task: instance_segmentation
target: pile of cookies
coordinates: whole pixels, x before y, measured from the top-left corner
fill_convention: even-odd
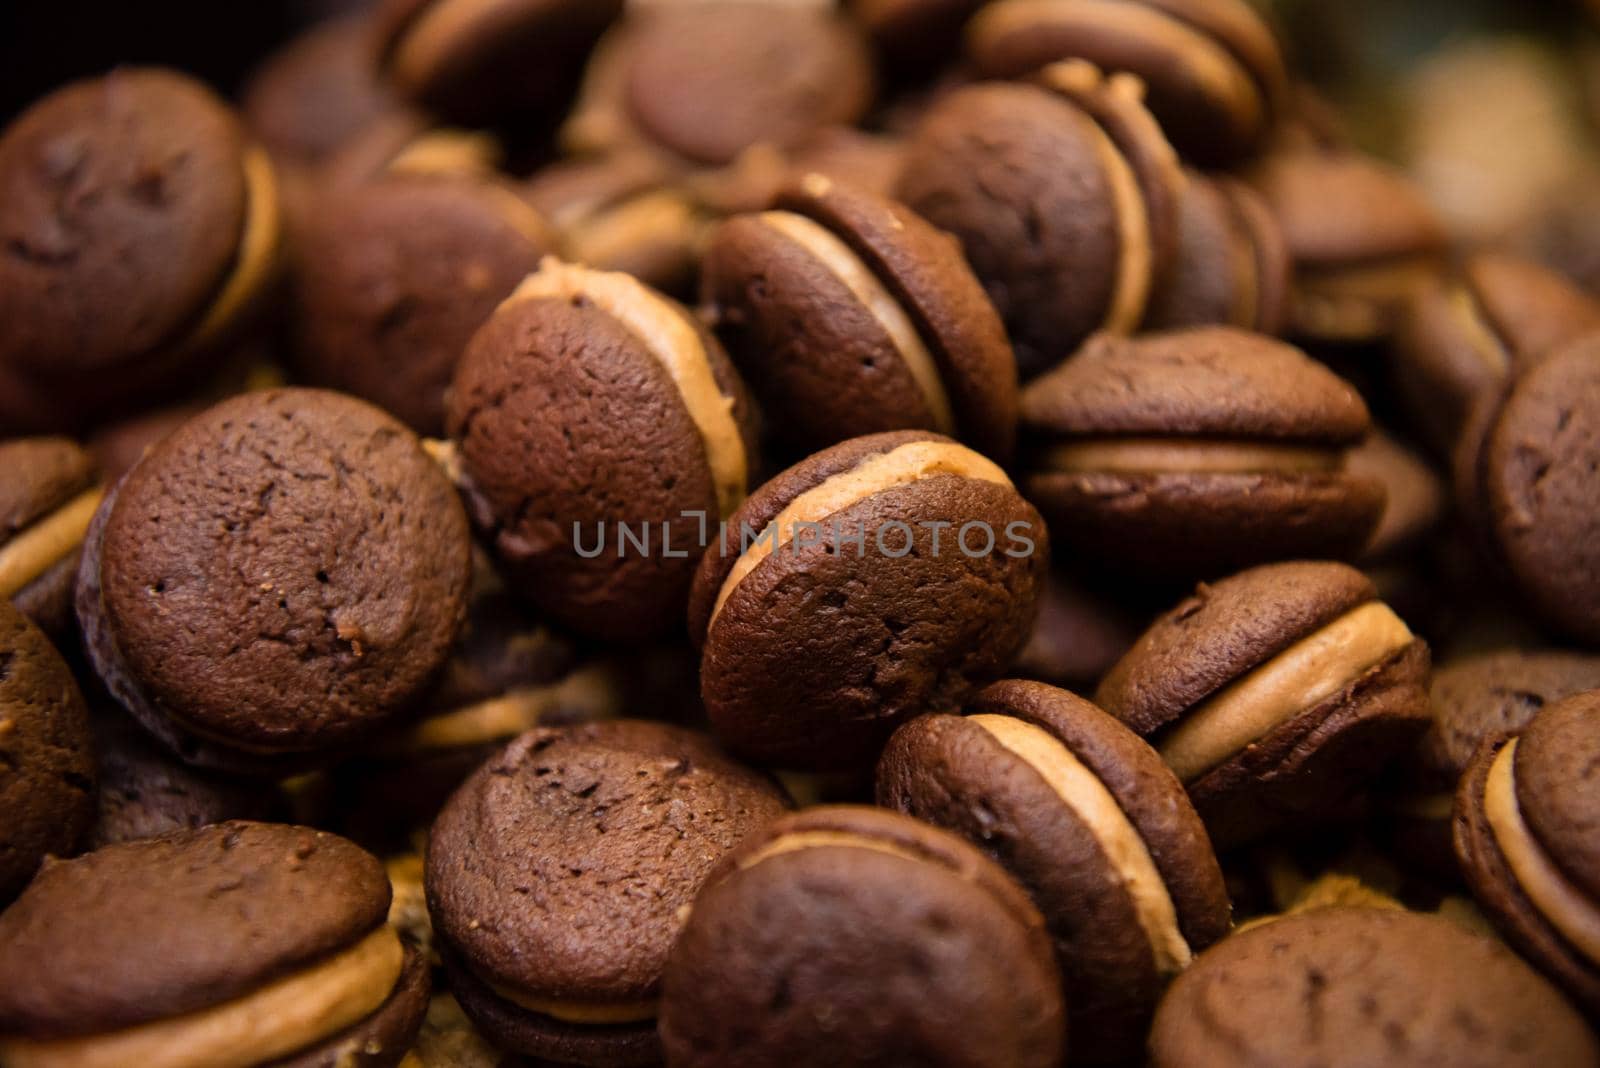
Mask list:
[[[179,70],[127,66],[50,91],[0,130],[0,1062],[6,1068],[633,1066],[1593,1066],[1600,1062],[1600,300],[1545,265],[1459,240],[1405,174],[1363,153],[1289,68],[1274,28],[1242,0],[383,0],[289,42],[232,102]]]

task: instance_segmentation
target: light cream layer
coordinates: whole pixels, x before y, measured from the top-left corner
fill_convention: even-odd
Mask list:
[[[901,847],[894,842],[845,831],[827,830],[809,830],[781,835],[741,860],[738,865],[740,871],[748,870],[772,858],[813,848],[848,848],[872,851],[920,863],[927,862],[927,858],[912,850]]]
[[[393,175],[444,177],[476,177],[489,178],[495,175],[505,152],[494,135],[484,132],[450,128],[441,128],[426,131],[400,149],[387,164],[386,172]]]
[[[491,743],[513,737],[536,727],[552,712],[571,708],[587,719],[607,718],[617,714],[620,700],[613,687],[597,675],[579,673],[550,686],[518,688],[505,694],[422,720],[384,744],[377,751],[382,753],[411,754]]]
[[[1181,781],[1190,783],[1297,715],[1333,695],[1375,665],[1409,645],[1414,638],[1404,623],[1386,604],[1374,601],[1359,606],[1304,638],[1235,681],[1197,707],[1174,728],[1158,749]]]
[[[491,989],[501,998],[527,1010],[570,1023],[597,1025],[614,1025],[644,1022],[654,1020],[658,1013],[658,1001],[654,999],[626,1002],[595,1002],[572,999],[547,999],[530,996],[499,984],[490,983]]]
[[[1460,328],[1466,336],[1475,354],[1485,368],[1497,374],[1504,374],[1509,371],[1511,363],[1510,355],[1505,346],[1486,320],[1479,305],[1465,285],[1457,285],[1451,288],[1448,298]]]
[[[1142,836],[1102,781],[1058,740],[1036,725],[1005,715],[981,714],[967,717],[995,738],[1001,745],[1031,766],[1094,836],[1133,903],[1139,923],[1149,941],[1157,970],[1164,975],[1176,974],[1192,961],[1192,952],[1181,931],[1172,898]]]
[[[689,247],[698,244],[705,223],[687,196],[672,189],[659,189],[630,198],[606,210],[595,210],[567,223],[567,241],[573,256],[580,263],[599,268],[605,268],[624,261],[633,251],[642,247]]]
[[[720,392],[704,342],[686,316],[635,278],[621,273],[592,270],[547,257],[536,274],[528,276],[506,303],[542,298],[587,300],[616,319],[641,340],[671,378],[701,436],[723,519],[729,517],[742,501],[747,490],[748,460],[740,430],[733,416],[733,400]]]
[[[1513,738],[1496,756],[1487,775],[1484,800],[1486,818],[1498,846],[1519,887],[1546,920],[1590,962],[1600,963],[1600,910],[1557,868],[1525,824],[1516,795],[1514,757],[1517,741]]]
[[[0,1063],[9,1068],[247,1068],[277,1059],[325,1040],[374,1012],[390,996],[403,968],[404,949],[393,927],[383,926],[349,949],[325,961],[222,1005],[101,1035],[46,1041],[0,1039]]]
[[[1313,473],[1338,471],[1344,464],[1344,452],[1334,449],[1242,442],[1148,438],[1079,441],[1055,446],[1043,453],[1043,465],[1051,471],[1070,473],[1152,474],[1169,473]]]
[[[934,429],[946,434],[954,432],[954,415],[937,364],[906,311],[862,259],[834,234],[809,218],[788,211],[767,211],[758,216],[760,222],[798,246],[837,280],[866,308],[888,337],[913,378],[934,420]]]
[[[499,9],[510,6],[509,0],[436,0],[428,4],[404,31],[390,58],[391,73],[400,84],[410,86],[425,84],[443,63],[464,33],[470,33],[475,23]]]
[[[62,560],[83,543],[85,534],[105,491],[98,487],[83,493],[23,530],[0,548],[0,598],[10,599]]]
[[[798,530],[807,524],[820,524],[830,516],[876,494],[934,476],[949,474],[987,481],[1010,487],[1013,483],[997,465],[972,450],[951,442],[917,441],[868,458],[855,467],[827,479],[796,497],[779,513],[770,526],[776,536],[758,538],[742,552],[722,584],[709,623],[713,626],[726,600],[741,581],[764,560],[792,542]]]
[[[282,207],[277,179],[269,157],[259,148],[252,146],[245,150],[243,165],[246,189],[246,213],[238,250],[233,267],[218,294],[199,321],[178,347],[182,351],[200,348],[213,343],[237,318],[243,310],[261,291],[276,268],[283,230]]]

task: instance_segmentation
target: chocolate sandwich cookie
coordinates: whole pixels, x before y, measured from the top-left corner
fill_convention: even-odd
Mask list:
[[[277,389],[241,395],[204,411],[150,450],[108,495],[91,525],[78,578],[77,611],[91,662],[110,693],[148,730],[190,763],[270,775],[326,760],[338,749],[370,735],[410,707],[446,659],[463,620],[471,565],[470,530],[449,480],[403,425],[362,401],[315,389]]]
[[[522,188],[523,195],[559,232],[566,255],[573,261],[596,269],[630,274],[650,286],[673,295],[691,296],[697,274],[704,231],[709,222],[706,211],[684,184],[679,170],[649,152],[621,152],[609,156],[556,162],[540,171]]]
[[[558,243],[553,229],[508,185],[492,180],[457,177],[394,176],[326,197],[310,212],[298,231],[292,270],[298,367],[308,383],[351,392],[393,413],[419,433],[436,436],[444,432],[445,393],[466,344],[495,309]]]
[[[308,185],[310,195],[300,197],[302,204],[310,204],[319,190],[343,190],[394,175],[451,176],[489,180],[499,178],[506,148],[494,133],[441,125],[420,112],[404,111],[378,120],[331,155],[318,170],[315,182]],[[306,209],[297,205],[297,218]]]
[[[1380,162],[1352,151],[1325,151],[1301,148],[1274,151],[1249,176],[1280,223],[1294,266],[1289,318],[1292,334],[1310,340],[1338,343],[1374,342],[1389,336],[1408,300],[1444,269],[1449,237],[1435,211],[1409,179]]]
[[[1247,184],[1232,178],[1187,171],[1179,207],[1178,242],[1172,268],[1153,290],[1144,325],[1146,329],[1165,329],[1210,324],[1231,325],[1269,335],[1279,334],[1286,320],[1292,265],[1280,227],[1260,196]]]
[[[1048,561],[1048,539],[1043,522],[998,466],[978,453],[934,433],[903,431],[852,439],[805,459],[764,484],[729,521],[724,537],[701,560],[689,604],[690,633],[702,650],[701,691],[712,726],[734,750],[763,763],[815,771],[867,765],[896,725],[923,712],[954,711],[974,690],[1000,676],[1027,640]]]
[[[400,93],[423,108],[457,122],[473,124],[512,119],[548,120],[566,102],[591,47],[624,6],[617,0],[381,0],[373,15],[380,68]]]
[[[1229,932],[1231,905],[1205,829],[1179,783],[1152,748],[1116,720],[1080,697],[1041,683],[1005,680],[982,690],[961,715],[933,714],[913,720],[895,732],[878,763],[878,802],[964,836],[999,863],[1029,892],[1047,922],[1062,969],[1072,1063],[1121,1063],[1138,1057],[1161,991],[1200,952]]]
[[[874,97],[874,74],[868,46],[856,25],[826,4],[769,3],[764,0],[706,0],[702,2],[635,5],[594,52],[577,105],[562,130],[563,145],[571,154],[594,155],[628,148],[648,148],[688,164],[716,166],[732,163],[746,148],[763,141],[785,150],[826,126],[853,124],[864,116]]]
[[[1225,940],[1204,954],[1174,983],[1159,1009],[1149,1044],[1151,1068],[1197,1068],[1227,1063],[1282,1068],[1314,1064],[1328,1068],[1365,1068],[1376,1065],[1450,1065],[1454,1068],[1535,1068],[1596,1064],[1600,1051],[1593,1032],[1553,988],[1503,946],[1443,918],[1390,909],[1325,908],[1268,923]]]
[[[966,28],[967,54],[985,77],[1016,77],[1061,59],[1083,59],[1109,71],[1128,71],[1147,84],[1150,107],[1183,155],[1206,166],[1226,166],[1259,150],[1285,102],[1289,85],[1283,57],[1271,29],[1247,0],[1077,0],[1069,5],[1045,0],[998,0],[983,7]]]
[[[18,1068],[233,1065],[284,1068],[390,1068],[399,1064],[421,1025],[429,997],[429,973],[422,956],[385,922],[391,890],[379,861],[338,836],[289,825],[234,822],[101,849],[74,860],[49,865],[12,907],[0,915],[0,1061]]]
[[[1003,463],[1015,444],[1016,366],[1002,323],[955,241],[899,203],[843,186],[821,175],[810,175],[780,194],[769,211],[733,217],[717,226],[710,236],[702,270],[702,305],[738,365],[750,380],[778,434],[806,452],[853,437],[889,430],[922,429],[953,436]]]
[[[1476,400],[1537,360],[1588,333],[1600,331],[1600,304],[1559,274],[1530,261],[1493,253],[1473,256],[1453,275],[1442,275],[1432,280],[1410,299],[1395,333],[1395,381],[1401,397],[1426,442],[1441,455],[1449,457]]]
[[[1385,504],[1382,516],[1357,559],[1364,567],[1391,563],[1411,550],[1438,525],[1444,513],[1447,501],[1446,483],[1427,461],[1407,446],[1381,429],[1374,429],[1365,442],[1350,451],[1345,470],[1354,476],[1379,482],[1385,487]]]
[[[86,705],[68,667],[43,633],[8,603],[0,602],[0,770],[0,809],[6,816],[0,823],[0,910],[27,884],[46,856],[65,854],[77,844],[94,816],[96,769]]]
[[[770,778],[731,762],[705,735],[660,723],[624,721],[528,732],[484,765],[452,798],[433,827],[427,854],[426,884],[430,912],[452,991],[478,1027],[499,1046],[548,1063],[603,1066],[652,1065],[661,1061],[655,1026],[663,966],[698,886],[723,856],[788,809],[782,792]]]
[[[447,406],[447,427],[456,443],[461,485],[474,521],[494,551],[509,585],[553,621],[604,641],[633,641],[659,636],[679,627],[695,561],[721,521],[737,509],[757,468],[754,414],[737,373],[715,338],[683,307],[627,275],[592,270],[547,259],[475,334],[460,363]]]
[[[1370,415],[1355,389],[1292,345],[1232,328],[1204,327],[1127,339],[1105,334],[1091,339],[1076,355],[1023,390],[1021,405],[1026,468],[1023,491],[1046,515],[1057,543],[1074,558],[1146,580],[1193,579],[1272,560],[1314,556],[1353,557],[1366,544],[1385,506],[1382,483],[1344,470],[1347,453],[1369,433]]]
[[[1600,335],[1590,335],[1535,363],[1503,387],[1480,398],[1457,447],[1455,459],[1456,500],[1491,561],[1504,572],[1523,601],[1546,626],[1588,646],[1600,647],[1600,505],[1597,501],[1595,472],[1600,466]]]
[[[1600,840],[1594,817],[1600,799],[1595,769],[1600,766],[1600,691],[1590,690],[1547,705],[1514,735],[1491,738],[1482,745],[1463,777],[1455,799],[1453,833],[1457,859],[1477,901],[1515,949],[1562,987],[1590,1017],[1600,1015]]]
[[[121,708],[96,703],[90,715],[98,777],[95,817],[80,845],[86,851],[121,842],[150,838],[232,820],[282,821],[289,813],[288,799],[276,783],[218,773],[186,765],[144,731]]]
[[[1431,724],[1413,754],[1396,768],[1396,784],[1385,821],[1399,856],[1416,861],[1454,881],[1460,877],[1451,842],[1451,816],[1455,790],[1481,744],[1522,730],[1543,708],[1576,693],[1600,688],[1600,656],[1549,649],[1493,651],[1454,660],[1435,670],[1430,687]]]
[[[372,124],[398,111],[403,105],[379,75],[372,21],[368,15],[356,14],[321,23],[303,32],[266,60],[243,89],[241,112],[256,137],[281,165],[315,167]]]
[[[129,68],[64,87],[29,108],[0,134],[0,233],[11,253],[0,259],[0,320],[8,324],[0,339],[0,433],[73,429],[152,397],[204,367],[206,356],[271,283],[278,258],[281,224],[276,180],[265,152],[250,144],[234,114],[205,87],[181,74],[155,69]]]
[[[1371,581],[1353,568],[1332,562],[1292,562],[1262,566],[1198,588],[1193,595],[1159,618],[1100,684],[1095,701],[1153,744],[1186,787],[1218,848],[1230,847],[1290,823],[1346,818],[1357,813],[1377,772],[1416,741],[1428,725],[1429,649],[1377,596]]]
[[[1000,868],[958,837],[891,811],[839,805],[810,809],[773,823],[723,860],[701,890],[669,960],[663,987],[660,1030],[668,1064],[680,1068],[788,1065],[798,1068],[915,1064],[935,1068],[1049,1068],[1062,1062],[1065,1025],[1060,982],[1043,920],[1026,895]]]
[[[64,636],[73,625],[73,589],[84,536],[102,495],[95,460],[87,451],[66,437],[42,437],[0,442],[0,594],[50,635]]]
[[[1124,655],[1140,634],[1143,620],[1119,599],[1085,585],[1079,577],[1053,568],[1047,575],[1040,593],[1037,619],[1028,642],[1009,669],[1012,674],[1081,692],[1091,692],[1102,676]]]
[[[1095,330],[1132,333],[1144,318],[1155,281],[1166,273],[1177,247],[1179,197],[1184,179],[1175,154],[1142,100],[1142,85],[1131,75],[1102,76],[1085,62],[1066,62],[1047,68],[1036,85],[987,83],[947,92],[932,105],[911,139],[897,194],[910,208],[957,239],[1006,324],[1025,379],[1066,356]]]

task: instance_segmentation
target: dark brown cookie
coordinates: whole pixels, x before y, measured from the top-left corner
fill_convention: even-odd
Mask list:
[[[1171,988],[1157,1015],[1150,1042],[1151,1068],[1196,1068],[1224,1063],[1280,1066],[1318,1064],[1331,1068],[1404,1064],[1496,1068],[1594,1064],[1600,1055],[1594,1034],[1558,992],[1501,945],[1445,919],[1390,909],[1328,908],[1270,922],[1223,941],[1200,958]]]
[[[754,415],[737,374],[718,343],[683,307],[625,275],[594,271],[549,260],[475,335],[459,366],[448,406],[448,429],[457,443],[462,485],[475,523],[493,547],[510,585],[552,620],[595,638],[628,642],[663,635],[679,626],[695,561],[720,521],[736,509],[756,468]]]
[[[1230,328],[1208,327],[1128,339],[1099,335],[1066,363],[1028,386],[1022,397],[1024,445],[1033,455],[1022,488],[1047,516],[1064,559],[1158,580],[1209,577],[1262,561],[1309,556],[1352,557],[1363,547],[1379,519],[1384,501],[1382,483],[1343,471],[1344,454],[1368,433],[1368,411],[1354,388],[1289,344]]]
[[[243,117],[262,144],[280,163],[317,166],[372,124],[399,109],[402,104],[379,76],[377,49],[372,18],[359,14],[323,22],[302,33],[266,60],[243,90],[241,105]]]
[[[1230,908],[1222,874],[1199,816],[1158,754],[1124,726],[1085,700],[1041,683],[1005,681],[987,687],[968,705],[965,716],[935,714],[912,720],[893,735],[877,767],[878,802],[960,834],[1001,864],[1030,893],[1048,923],[1063,971],[1073,1063],[1121,1063],[1138,1055],[1162,989],[1198,953],[1229,932]]]
[[[75,428],[154,395],[196,371],[198,361],[271,281],[281,230],[275,178],[263,152],[248,145],[236,117],[208,89],[182,75],[153,69],[120,69],[102,78],[74,83],[36,103],[0,135],[0,226],[6,252],[0,259],[0,317],[9,325],[0,339],[0,379],[12,382],[0,394],[0,430]],[[49,398],[70,395],[71,405]]]
[[[855,24],[825,5],[764,3],[759,0],[715,0],[685,4],[643,5],[632,10],[595,53],[578,106],[562,132],[567,148],[585,155],[647,145],[688,162],[713,166],[730,163],[758,141],[788,149],[823,127],[853,123],[863,116],[873,99],[873,69],[867,46]]]
[[[1009,457],[1015,437],[1016,367],[1004,327],[954,241],[902,205],[812,174],[780,194],[771,211],[737,216],[719,225],[710,236],[702,272],[702,298],[714,325],[758,393],[778,434],[808,452],[866,433],[920,428],[950,434],[1002,462]]]
[[[613,1066],[654,1064],[660,1059],[654,1029],[662,969],[687,907],[702,881],[725,854],[787,810],[786,799],[774,782],[729,760],[704,735],[663,724],[627,721],[528,732],[490,760],[455,794],[433,827],[427,857],[427,897],[455,994],[473,1019],[499,1046],[560,1063]]]
[[[1363,443],[1350,451],[1345,468],[1352,476],[1382,483],[1385,490],[1385,504],[1382,516],[1357,559],[1364,567],[1390,562],[1416,548],[1418,543],[1437,527],[1446,509],[1446,488],[1444,480],[1425,459],[1381,429],[1375,429]]]
[[[690,632],[702,649],[701,693],[714,728],[733,749],[762,762],[821,770],[867,764],[897,723],[927,711],[953,711],[977,688],[998,677],[1025,643],[1048,562],[1048,541],[1042,520],[992,461],[940,435],[908,430],[853,439],[816,454],[768,481],[729,521],[723,539],[702,558],[690,600]]]
[[[1186,786],[1218,847],[1228,847],[1291,823],[1346,818],[1358,812],[1378,771],[1417,740],[1428,724],[1428,649],[1377,596],[1369,580],[1352,568],[1332,562],[1293,562],[1256,567],[1198,590],[1156,622],[1101,683],[1096,702],[1153,743]]]
[[[1173,265],[1155,287],[1145,319],[1146,329],[1167,329],[1208,324],[1226,324],[1271,335],[1279,333],[1285,323],[1292,266],[1282,232],[1262,198],[1242,181],[1189,171],[1185,175],[1178,222],[1178,242]]]
[[[95,758],[85,702],[65,662],[43,633],[10,605],[0,602],[0,809],[6,816],[0,823],[0,910],[28,883],[44,858],[69,852],[78,842],[92,819],[96,781]]]
[[[779,820],[725,859],[696,899],[665,973],[660,1030],[669,1063],[686,1068],[785,1065],[796,1068],[883,1065],[1048,1068],[1062,1061],[1064,1018],[1059,981],[1043,921],[1021,890],[995,865],[961,839],[896,813],[856,807],[824,807]]]
[[[333,750],[370,734],[410,706],[445,660],[463,619],[471,564],[469,529],[450,483],[405,427],[362,401],[323,391],[284,388],[243,395],[206,410],[151,450],[104,501],[90,532],[79,577],[77,605],[92,662],[111,693],[143,724],[189,762],[269,773],[327,758]]]
[[[305,219],[297,236],[292,272],[299,367],[309,383],[352,392],[394,414],[421,434],[439,436],[444,430],[444,395],[466,344],[481,325],[556,246],[557,237],[539,214],[505,184],[460,177],[398,177],[373,182],[323,200]]]
[[[1096,329],[1130,333],[1143,318],[1155,279],[1163,275],[1175,250],[1181,173],[1175,155],[1142,102],[1138,82],[1126,76],[1105,79],[1084,63],[1063,63],[1048,69],[1039,85],[986,84],[950,91],[931,106],[909,145],[897,194],[916,212],[957,238],[1006,324],[1025,379],[1065,357]]]
[[[1127,71],[1147,84],[1150,107],[1183,155],[1207,166],[1224,166],[1251,154],[1262,145],[1288,93],[1288,77],[1278,43],[1266,22],[1246,0],[1145,0],[1136,4],[1101,0],[1060,4],[1042,0],[1001,0],[985,5],[966,28],[967,52],[984,77],[1014,77],[1060,60],[1082,59],[1109,71]]]
[[[382,0],[373,15],[381,68],[398,90],[410,100],[453,121],[474,124],[513,119],[548,121],[565,101],[594,42],[624,7],[620,0]]]
[[[1537,362],[1498,392],[1482,396],[1456,450],[1456,490],[1458,505],[1481,534],[1491,558],[1503,568],[1523,600],[1546,625],[1588,646],[1600,646],[1600,508],[1596,507],[1595,471],[1600,462],[1600,337],[1591,335]]]
[[[1596,745],[1600,692],[1591,690],[1556,702],[1543,709],[1514,736],[1491,736],[1478,750],[1456,793],[1453,829],[1457,859],[1475,897],[1510,943],[1567,992],[1591,1017],[1600,1012],[1600,847],[1595,825],[1597,793],[1594,769],[1600,766],[1600,746]]]
[[[0,597],[9,600],[44,631],[59,638],[72,630],[72,593],[84,536],[101,494],[95,458],[68,438],[50,437],[0,441]]]
[[[1420,192],[1405,176],[1372,159],[1353,152],[1298,148],[1275,151],[1252,172],[1250,179],[1263,195],[1282,229],[1295,270],[1289,320],[1292,333],[1305,339],[1338,343],[1374,341],[1388,336],[1409,299],[1442,271],[1449,242],[1444,226]]]

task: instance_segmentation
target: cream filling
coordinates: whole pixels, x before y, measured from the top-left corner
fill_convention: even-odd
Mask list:
[[[708,351],[690,320],[638,280],[622,273],[597,271],[546,257],[537,273],[529,276],[506,302],[543,298],[587,300],[618,320],[644,343],[675,384],[703,441],[716,492],[721,518],[729,517],[743,500],[747,488],[748,462],[741,433],[733,415],[733,398],[723,395],[713,375]]]
[[[723,606],[738,584],[769,556],[790,544],[804,524],[815,524],[871,496],[927,478],[948,474],[983,480],[1009,487],[1013,485],[1002,469],[983,456],[963,446],[948,442],[916,441],[870,457],[849,470],[836,474],[794,498],[769,525],[772,537],[759,536],[740,555],[721,586],[708,626],[714,624]]]
[[[1458,325],[1466,336],[1471,347],[1483,366],[1497,375],[1504,375],[1509,371],[1512,359],[1504,344],[1491,328],[1482,314],[1477,302],[1465,286],[1452,287],[1448,300],[1458,320]]]
[[[865,263],[839,238],[809,218],[788,211],[767,211],[759,216],[761,223],[776,231],[798,246],[828,271],[866,308],[888,337],[914,380],[933,418],[933,428],[944,434],[953,433],[955,424],[951,404],[934,358],[905,310]]]
[[[1397,308],[1437,274],[1438,257],[1431,253],[1423,253],[1352,265],[1310,265],[1297,268],[1294,283],[1294,313],[1301,330],[1330,337],[1349,338],[1367,337],[1384,329]]]
[[[241,311],[261,290],[275,268],[282,229],[282,208],[278,183],[269,156],[260,148],[250,147],[245,152],[243,163],[246,188],[246,213],[239,247],[233,268],[221,289],[201,319],[178,347],[185,350],[209,345],[235,320]]]
[[[1175,726],[1159,747],[1162,756],[1181,781],[1189,784],[1282,724],[1334,694],[1374,665],[1408,646],[1414,638],[1404,623],[1387,605],[1375,601],[1361,605],[1299,641],[1206,700]]]
[[[1192,960],[1192,952],[1181,931],[1172,898],[1142,836],[1105,785],[1067,747],[1038,726],[1006,715],[981,714],[968,717],[1008,750],[1032,767],[1097,840],[1134,906],[1139,923],[1149,941],[1158,973],[1172,976],[1185,968]]]
[[[396,80],[405,85],[418,86],[426,83],[444,61],[463,33],[469,31],[475,22],[507,5],[505,0],[434,0],[412,22],[393,49],[390,59],[391,70]]]
[[[927,858],[893,842],[848,832],[831,830],[794,831],[777,837],[738,862],[739,871],[745,871],[775,857],[814,848],[848,848],[872,851],[919,863],[927,862]]]
[[[564,708],[578,709],[588,718],[600,718],[616,714],[616,696],[591,676],[576,674],[555,685],[517,689],[500,696],[422,720],[383,746],[379,751],[384,753],[407,754],[479,745],[514,737],[538,726],[549,713]]]
[[[1170,473],[1278,473],[1291,474],[1339,471],[1343,464],[1343,451],[1321,448],[1240,442],[1132,438],[1117,440],[1073,442],[1048,448],[1042,455],[1043,466],[1050,471],[1068,473],[1147,474]]]
[[[1519,887],[1547,920],[1590,961],[1600,963],[1600,911],[1552,862],[1524,822],[1516,796],[1514,758],[1517,740],[1512,738],[1498,753],[1488,772],[1484,796],[1485,814],[1494,838]]]
[[[401,973],[405,952],[395,929],[384,925],[349,949],[321,963],[222,1005],[101,1035],[52,1040],[0,1039],[0,1062],[8,1068],[247,1068],[299,1051],[333,1035],[371,1014],[388,999]]]
[[[638,1023],[654,1020],[658,1013],[658,1001],[654,999],[618,1002],[603,1002],[574,999],[546,999],[529,996],[498,984],[490,983],[491,989],[501,998],[527,1010],[567,1022],[594,1025],[612,1025]]]
[[[567,223],[567,238],[573,257],[581,263],[603,269],[624,263],[636,249],[647,246],[690,248],[697,243],[702,225],[700,217],[686,196],[672,190],[663,189],[635,196],[610,209],[587,212]]]
[[[389,161],[385,170],[391,174],[421,176],[493,176],[502,155],[501,145],[493,135],[483,132],[448,128],[428,131],[405,145]]]
[[[1005,0],[985,6],[968,25],[967,33],[973,52],[984,51],[994,42],[1017,35],[1038,33],[1041,24],[1069,31],[1076,27],[1094,35],[1109,31],[1123,39],[1155,43],[1170,56],[1182,56],[1190,79],[1206,100],[1233,102],[1246,101],[1254,106],[1248,122],[1253,126],[1260,124],[1261,93],[1252,80],[1229,51],[1210,36],[1157,9],[1119,0],[1077,0],[1069,5],[1056,0]]]
[[[1149,214],[1143,191],[1130,164],[1108,135],[1097,124],[1095,138],[1095,152],[1100,156],[1107,175],[1121,243],[1114,290],[1103,328],[1117,334],[1132,334],[1144,318],[1153,282],[1153,248]]]
[[[104,493],[103,488],[98,487],[84,492],[50,514],[28,526],[0,548],[0,598],[9,600],[80,546]]]

